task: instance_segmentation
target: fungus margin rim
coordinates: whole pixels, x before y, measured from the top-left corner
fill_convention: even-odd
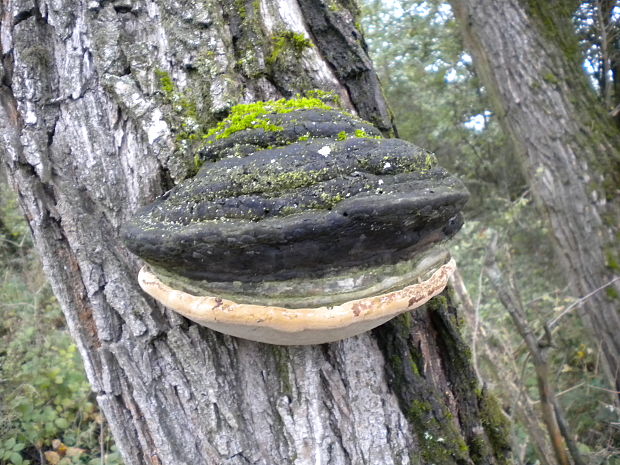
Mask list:
[[[277,332],[285,337],[295,338],[295,334],[310,331],[319,334],[322,330],[330,334],[328,342],[333,341],[333,330],[343,329],[344,334],[340,339],[367,331],[402,313],[412,310],[423,305],[444,290],[450,277],[456,269],[456,262],[452,257],[448,262],[436,269],[428,279],[385,294],[348,301],[340,305],[293,309],[283,307],[248,304],[240,304],[233,301],[213,296],[198,296],[174,289],[160,281],[158,277],[145,266],[139,271],[138,280],[141,288],[158,302],[197,323],[207,327],[227,325],[249,328],[262,328]],[[364,329],[352,334],[346,332],[346,327],[363,323]],[[375,320],[377,325],[371,325]],[[271,342],[263,339],[262,342]]]

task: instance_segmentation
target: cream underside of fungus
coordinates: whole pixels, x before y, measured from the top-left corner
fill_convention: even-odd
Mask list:
[[[400,314],[423,305],[443,290],[456,267],[455,260],[451,258],[448,262],[436,269],[428,279],[385,294],[349,301],[339,305],[310,308],[289,308],[237,303],[233,301],[213,296],[197,296],[174,289],[163,283],[146,266],[141,269],[138,279],[143,290],[166,306],[201,325],[230,335],[261,342],[283,345],[298,345],[317,344],[331,342],[362,333],[382,324]]]

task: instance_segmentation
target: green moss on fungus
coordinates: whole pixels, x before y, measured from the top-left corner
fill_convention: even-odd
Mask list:
[[[304,187],[310,186],[325,179],[328,175],[328,170],[323,169],[312,171],[292,171],[280,173],[272,176],[266,175],[262,177],[258,177],[254,174],[250,175],[241,175],[236,181],[238,184],[238,193],[245,195],[254,193],[273,194],[280,192],[284,192]]]
[[[216,139],[223,139],[241,130],[256,128],[261,128],[267,131],[279,131],[283,128],[268,121],[264,115],[276,113],[287,113],[300,109],[334,109],[327,102],[339,103],[339,98],[335,93],[319,90],[312,90],[305,92],[306,96],[297,95],[295,98],[270,101],[260,101],[248,104],[240,104],[233,107],[228,117],[209,130],[206,122],[200,117],[197,103],[185,93],[177,88],[169,72],[158,69],[154,71],[164,102],[170,105],[172,109],[169,116],[169,122],[173,131],[177,145],[175,151],[184,154],[190,152],[197,153],[206,143],[211,143]],[[195,174],[205,161],[198,155],[192,155],[190,161],[191,166],[189,176]],[[307,137],[302,136],[299,140],[306,140],[310,138],[309,134]]]
[[[378,139],[382,139],[382,136],[376,136],[368,134],[364,129],[357,129],[353,134],[342,131],[337,135],[336,139],[340,141],[352,138],[363,138]]]
[[[357,129],[355,132],[355,137],[360,138],[369,138],[380,139],[383,137],[381,136],[374,136],[370,135],[363,129]]]
[[[338,194],[332,195],[325,192],[324,192],[320,194],[320,198],[322,202],[322,206],[325,208],[330,209],[343,200],[344,200],[344,196],[342,194]]]
[[[222,139],[228,137],[232,134],[247,129],[254,129],[261,128],[267,131],[280,131],[283,127],[275,125],[264,117],[269,114],[277,114],[288,113],[300,109],[333,109],[319,98],[303,97],[299,96],[291,99],[283,99],[272,101],[260,101],[248,104],[240,104],[233,107],[229,116],[215,127],[208,131],[203,137],[207,138]]]

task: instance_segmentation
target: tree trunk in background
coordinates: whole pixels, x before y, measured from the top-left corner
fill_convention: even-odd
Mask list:
[[[451,4],[463,31],[466,46],[472,54],[477,72],[492,98],[495,109],[525,166],[531,187],[540,208],[548,220],[561,270],[568,279],[575,297],[584,296],[609,282],[619,271],[619,237],[620,133],[588,84],[581,66],[581,53],[571,22],[571,15],[578,2],[563,0],[452,0]],[[601,348],[605,367],[613,389],[620,391],[620,281],[613,286],[596,294],[587,301],[581,314],[584,322]]]
[[[445,296],[368,334],[327,345],[299,347],[272,346],[233,338],[202,328],[165,309],[141,292],[136,280],[140,260],[127,252],[118,238],[119,226],[141,205],[151,201],[193,170],[191,126],[212,124],[235,103],[284,97],[312,88],[335,91],[348,106],[389,134],[394,128],[348,1],[282,0],[215,2],[125,0],[88,2],[3,0],[1,10],[0,126],[3,158],[12,183],[16,188],[49,277],[85,363],[86,372],[127,465],[276,464],[491,464],[507,462],[502,417],[491,399],[478,389],[466,348],[458,332],[455,311]],[[285,30],[306,34],[315,44],[312,48],[276,50],[275,38]]]

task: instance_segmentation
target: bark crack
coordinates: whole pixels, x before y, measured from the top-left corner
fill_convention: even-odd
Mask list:
[[[27,10],[22,11],[16,14],[13,18],[13,27],[17,25],[21,22],[26,20],[33,16],[35,13],[35,9],[34,7]]]

